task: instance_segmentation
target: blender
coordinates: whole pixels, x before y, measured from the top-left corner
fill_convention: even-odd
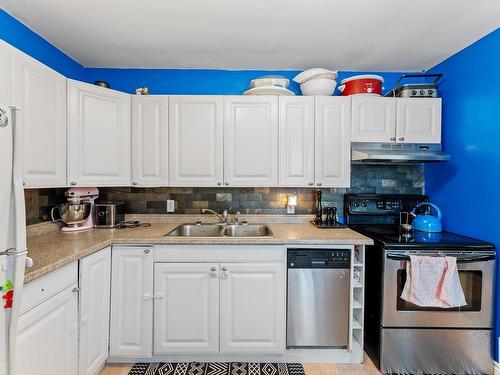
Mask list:
[[[53,221],[59,221],[54,218],[54,211],[58,208],[61,221],[65,224],[60,230],[64,232],[72,232],[90,229],[94,227],[93,217],[94,203],[99,194],[99,190],[94,187],[88,188],[79,187],[75,188],[71,188],[64,193],[68,202],[64,203],[52,208],[51,215]]]

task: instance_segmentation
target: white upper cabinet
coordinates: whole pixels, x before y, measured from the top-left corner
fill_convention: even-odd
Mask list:
[[[20,128],[22,147],[23,183],[27,187],[57,187],[66,186],[66,78],[60,74],[22,52],[15,50],[14,54],[13,95],[13,103],[22,109],[17,114],[17,118]]]
[[[108,357],[110,306],[110,286],[111,264],[111,247],[108,247],[84,258],[80,262],[80,278],[79,282],[80,288],[80,334],[79,357],[79,375],[97,375],[105,363]]]
[[[220,349],[223,354],[229,353],[282,352],[285,347],[285,323],[286,319],[285,304],[285,271],[283,263],[222,263],[221,268],[221,280],[220,284],[221,302],[221,336]]]
[[[441,98],[391,98],[367,96],[352,96],[352,117],[351,142],[416,143],[441,143]]]
[[[68,79],[68,179],[69,185],[86,186],[127,186],[131,184],[131,96],[128,94]]]
[[[278,98],[274,96],[226,96],[224,100],[224,185],[232,187],[237,186],[277,186],[278,179]]]
[[[146,247],[113,246],[112,251],[111,305],[110,330],[110,341],[109,352],[110,356],[131,357],[152,357],[153,305],[153,257],[152,248]]]
[[[350,140],[351,98],[347,97],[321,97],[317,96],[315,102],[315,185],[319,187],[350,187]]]
[[[284,96],[279,98],[279,185],[296,187],[305,186],[314,186],[314,97],[301,96],[293,97]]]
[[[441,98],[397,98],[397,119],[396,134],[397,142],[406,143],[441,143]]]
[[[132,96],[132,186],[167,186],[168,182],[168,96]]]
[[[396,107],[396,98],[386,98],[371,96],[365,96],[361,95],[352,97],[351,142],[391,142],[395,141]]]
[[[222,96],[171,96],[170,100],[169,121],[169,185],[174,186],[221,186],[223,181],[223,101]]]
[[[195,353],[216,354],[219,350],[219,263],[155,263],[154,340],[154,354],[177,353]]]

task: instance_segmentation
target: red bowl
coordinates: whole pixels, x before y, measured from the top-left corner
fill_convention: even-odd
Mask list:
[[[382,95],[383,78],[379,76],[375,75],[360,75],[356,76],[350,77],[341,81],[341,85],[339,87],[342,96],[346,96],[358,94],[368,94],[380,96]]]

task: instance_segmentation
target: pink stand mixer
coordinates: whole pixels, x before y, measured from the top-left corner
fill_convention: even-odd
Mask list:
[[[94,187],[89,188],[85,187],[79,187],[75,188],[71,188],[65,192],[68,202],[52,208],[51,215],[53,221],[59,221],[54,218],[54,211],[58,208],[61,219],[60,219],[65,225],[60,230],[64,232],[72,232],[90,229],[94,227],[93,217],[94,203],[99,194],[99,190]]]

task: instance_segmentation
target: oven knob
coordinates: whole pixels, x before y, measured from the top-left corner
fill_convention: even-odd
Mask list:
[[[363,207],[367,207],[367,202],[365,201],[363,201],[361,205]]]
[[[420,90],[420,95],[425,95],[425,91],[424,90]]]
[[[417,95],[417,91],[416,90],[412,90],[411,93],[413,96]]]
[[[355,207],[359,207],[359,201],[354,201],[354,205]]]
[[[428,95],[433,95],[434,91],[432,90],[428,90]]]

